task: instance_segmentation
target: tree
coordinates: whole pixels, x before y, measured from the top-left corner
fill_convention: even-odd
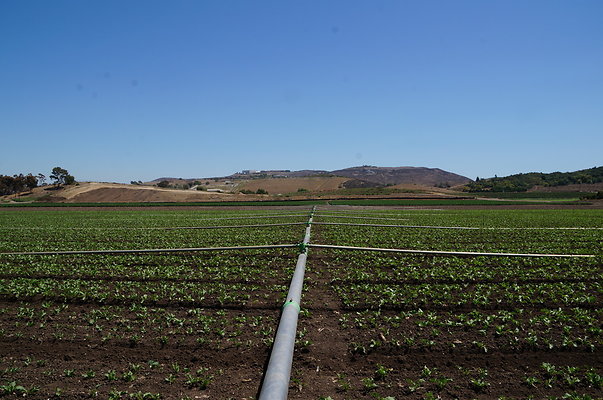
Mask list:
[[[65,185],[71,185],[75,183],[75,178],[71,175],[68,174],[65,178]]]
[[[20,175],[8,176],[0,175],[0,195],[4,195],[17,193],[22,192],[26,190],[30,190],[37,187],[38,179],[31,174],[25,176],[22,174],[18,174]]]
[[[32,189],[38,186],[38,179],[30,173],[26,176],[22,178],[25,187],[31,190]]]
[[[164,181],[160,181],[157,185],[159,187],[164,188],[168,188],[170,186],[170,182],[166,180],[162,180]]]
[[[46,180],[46,176],[44,174],[40,173],[36,176],[38,183],[39,186],[43,186],[44,185]]]
[[[75,183],[75,179],[72,175],[71,176],[67,170],[60,167],[56,167],[52,169],[52,174],[51,172],[50,178],[55,181],[54,183],[59,186],[62,184],[69,185]]]

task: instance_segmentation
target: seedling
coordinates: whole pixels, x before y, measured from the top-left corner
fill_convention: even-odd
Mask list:
[[[375,372],[375,380],[384,380],[391,371],[393,371],[393,368],[386,368],[385,366],[381,365],[377,365],[377,368]]]
[[[109,370],[105,375],[106,379],[110,381],[114,381],[117,380],[117,375],[115,370]]]
[[[93,370],[88,370],[81,375],[83,379],[90,379],[94,378],[96,374],[95,373]]]
[[[345,392],[347,392],[350,388],[351,390],[351,385],[349,381],[344,374],[337,374],[338,391]]]
[[[370,391],[376,389],[378,386],[375,382],[373,378],[364,378],[362,380],[365,392],[366,391]]]

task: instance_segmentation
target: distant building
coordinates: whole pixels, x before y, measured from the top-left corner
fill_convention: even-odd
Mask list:
[[[259,171],[257,170],[242,170],[242,174],[246,175],[255,174],[259,173]]]

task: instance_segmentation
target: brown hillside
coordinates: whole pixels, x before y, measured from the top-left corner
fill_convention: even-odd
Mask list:
[[[197,201],[218,200],[230,197],[230,195],[224,194],[190,190],[184,190],[164,189],[153,187],[143,187],[124,184],[89,182],[91,183],[81,183],[77,186],[69,186],[53,193],[53,197],[61,199],[66,202],[186,202]]]
[[[237,186],[237,190],[247,190],[256,191],[259,189],[263,189],[267,191],[271,194],[280,194],[297,192],[301,188],[306,189],[311,192],[328,191],[337,190],[349,178],[335,177],[305,177],[303,178],[277,178],[255,179],[242,183]]]

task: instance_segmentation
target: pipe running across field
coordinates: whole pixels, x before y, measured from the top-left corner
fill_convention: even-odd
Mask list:
[[[235,250],[245,250],[268,249],[290,248],[299,247],[299,244],[279,244],[277,245],[263,245],[243,246],[221,247],[187,248],[148,249],[98,250],[53,251],[25,252],[14,252],[0,253],[0,256],[10,255],[8,256],[51,255],[72,255],[107,254],[121,254],[154,253],[188,252],[214,251]]]
[[[195,226],[177,226],[155,227],[64,227],[60,229],[79,230],[156,230],[180,230],[203,229],[216,229],[239,228],[252,228],[267,227],[282,226],[305,225],[307,222],[292,222],[288,223],[257,224],[239,225],[217,225]],[[34,227],[9,227],[0,229],[21,230],[42,230],[50,228]]]
[[[453,256],[487,256],[510,257],[546,257],[569,258],[590,258],[597,257],[594,255],[590,255],[550,254],[526,253],[508,253],[486,252],[473,252],[451,251],[439,251],[421,250],[403,249],[381,248],[346,246],[330,245],[312,244],[308,244],[308,247],[316,248],[350,250],[363,251],[372,251],[398,253],[426,255]]]
[[[228,220],[247,219],[251,219],[274,218],[297,217],[304,217],[308,214],[291,214],[269,215],[250,215],[246,216],[228,217],[203,218],[199,218],[198,220],[202,220],[206,221],[211,220]]]
[[[287,398],[292,364],[298,318],[300,310],[300,306],[307,255],[306,249],[310,241],[311,227],[315,207],[313,207],[308,223],[303,241],[301,246],[302,250],[298,257],[296,267],[290,285],[286,300],[283,306],[280,320],[261,390],[259,400],[278,400]]]
[[[305,225],[307,222],[294,222],[290,223],[285,223],[263,224],[241,225],[233,225],[211,226],[212,225],[204,226],[174,227],[158,228],[156,229],[171,230],[183,230],[206,229],[214,229],[237,228],[247,228],[282,226]]]
[[[381,224],[350,223],[325,222],[314,222],[315,225],[331,225],[352,226],[375,227],[413,228],[428,229],[469,230],[602,230],[603,228],[599,227],[474,227],[452,226],[438,226],[416,225],[403,225]]]
[[[376,220],[389,220],[393,221],[400,220],[400,221],[405,220],[409,220],[409,218],[386,218],[382,217],[366,216],[368,217],[362,216],[332,215],[328,215],[322,214],[324,215],[316,215],[316,217],[325,218],[333,218],[354,219]]]
[[[384,227],[407,228],[416,228],[439,229],[448,229],[471,230],[478,230],[483,228],[473,227],[458,227],[436,226],[431,226],[409,225],[403,225],[381,224],[376,224],[354,223],[348,223],[326,222],[314,222],[315,225],[330,225],[351,226],[374,227]]]

